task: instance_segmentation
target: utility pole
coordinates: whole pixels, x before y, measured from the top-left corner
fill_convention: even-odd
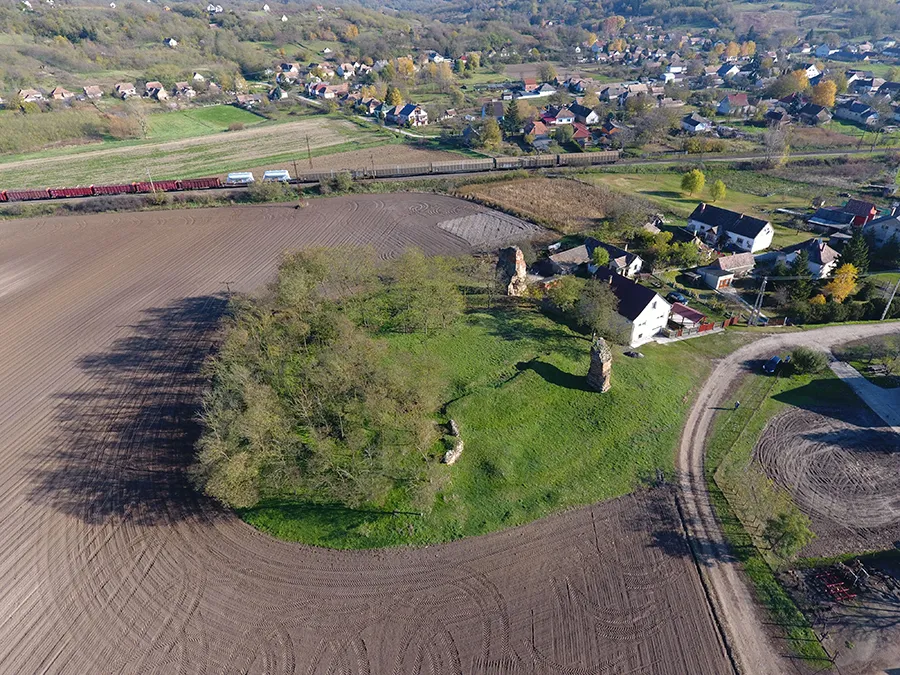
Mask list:
[[[299,176],[296,160],[295,158],[292,158],[292,163],[294,170],[294,178],[298,178]]]
[[[309,166],[312,170],[313,164],[311,154],[310,143],[308,134],[306,134],[306,141],[308,158]]]
[[[155,193],[155,188],[151,174],[149,168],[146,171],[150,185],[152,194],[153,193]]]
[[[898,289],[900,286],[900,278],[898,278],[888,300],[880,320],[884,321],[886,318]]]
[[[225,284],[226,288],[227,296],[230,298],[232,295],[231,285],[235,282],[231,281],[223,281],[219,283]]]
[[[759,317],[764,297],[764,292],[768,281],[768,277],[764,276],[755,302],[753,308],[748,325],[756,325]]]

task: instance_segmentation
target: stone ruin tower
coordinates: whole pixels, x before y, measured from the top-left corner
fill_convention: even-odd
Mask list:
[[[527,267],[522,250],[517,245],[500,250],[497,266],[497,277],[508,295],[520,297],[525,294],[526,288]]]
[[[611,384],[611,374],[612,358],[611,351],[606,341],[601,337],[594,337],[590,352],[590,364],[589,371],[587,375],[587,383],[590,388],[601,393],[609,391]]]

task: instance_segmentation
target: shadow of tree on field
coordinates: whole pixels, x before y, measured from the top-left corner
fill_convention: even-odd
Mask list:
[[[143,319],[130,328],[130,334],[113,342],[107,350],[82,357],[77,365],[89,378],[82,388],[55,396],[55,429],[36,462],[40,462],[30,494],[32,503],[47,505],[93,525],[117,518],[149,525],[196,517],[213,518],[225,512],[197,493],[188,480],[187,469],[193,457],[194,446],[201,430],[198,422],[204,362],[213,348],[215,333],[228,302],[221,295],[185,298],[170,306],[145,310]]]

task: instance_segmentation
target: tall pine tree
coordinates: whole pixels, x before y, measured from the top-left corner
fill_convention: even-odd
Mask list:
[[[864,274],[868,271],[869,263],[869,249],[868,244],[862,233],[862,228],[855,228],[851,237],[842,250],[840,260],[841,264],[851,263],[857,269],[860,274]]]
[[[503,120],[503,129],[506,134],[510,135],[517,134],[522,127],[523,123],[522,115],[518,105],[517,99],[513,98],[507,106]]]
[[[790,294],[793,301],[804,301],[808,300],[813,288],[809,270],[809,257],[808,253],[805,249],[801,249],[791,265],[791,276],[799,277],[793,282]]]

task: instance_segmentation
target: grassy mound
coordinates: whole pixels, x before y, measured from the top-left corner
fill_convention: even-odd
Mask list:
[[[395,358],[430,357],[444,386],[444,406],[440,416],[458,421],[466,449],[454,466],[442,468],[450,475],[430,510],[422,513],[398,496],[377,510],[318,504],[284,495],[238,511],[245,521],[279,538],[334,548],[363,548],[433,544],[525,523],[555,511],[625,494],[660,471],[673,470],[675,446],[695,389],[710,371],[712,359],[732,351],[743,338],[732,333],[664,345],[645,345],[643,359],[630,359],[615,351],[612,390],[604,395],[586,389],[585,378],[589,363],[589,340],[530,308],[469,312],[449,330],[431,335],[393,333],[377,339],[387,341]]]

